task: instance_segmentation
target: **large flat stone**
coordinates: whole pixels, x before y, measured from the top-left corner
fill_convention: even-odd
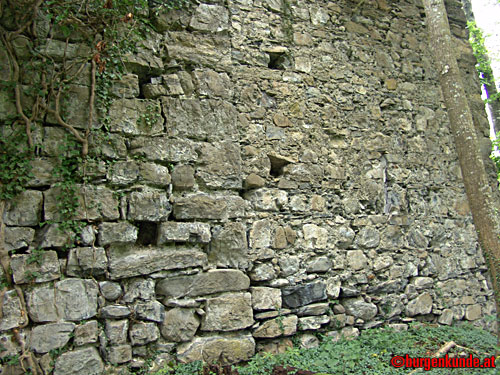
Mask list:
[[[180,138],[156,137],[152,138],[138,137],[131,140],[130,145],[132,155],[143,156],[149,160],[161,162],[189,162],[197,160],[198,155],[195,151],[193,142]]]
[[[107,222],[99,224],[99,231],[98,236],[99,244],[102,246],[108,245],[112,243],[133,243],[137,240],[138,232],[138,228],[127,221],[114,223]]]
[[[206,223],[194,223],[172,222],[164,222],[159,225],[157,244],[159,245],[171,242],[190,242],[209,243],[211,238],[210,225]]]
[[[97,304],[98,286],[94,281],[86,279],[73,279],[69,278],[58,282],[55,285],[55,302],[59,317],[64,320],[77,321],[88,319],[96,315],[97,311]]]
[[[27,317],[21,313],[21,304],[18,296],[15,290],[9,290],[3,295],[2,314],[2,319],[0,319],[0,331],[4,331],[21,326],[26,322]]]
[[[161,326],[161,334],[166,340],[174,342],[184,342],[192,340],[200,324],[200,321],[193,309],[175,308],[170,310],[165,314],[165,318]]]
[[[12,201],[7,204],[3,219],[6,225],[17,226],[37,226],[41,218],[43,197],[42,193],[38,191],[26,190],[15,197]]]
[[[61,276],[59,262],[56,251],[44,251],[39,254],[29,254],[13,255],[11,258],[11,266],[13,274],[13,279],[16,284],[20,284],[32,282],[38,283],[45,282],[57,279]]]
[[[30,348],[37,353],[46,353],[54,349],[60,348],[68,343],[75,328],[75,323],[51,323],[49,324],[41,325],[34,327],[31,333]]]
[[[28,312],[32,320],[36,322],[50,322],[59,320],[78,321],[90,318],[96,315],[97,311],[97,300],[98,288],[96,283],[91,280],[70,278],[55,283],[54,286],[45,285],[33,288],[27,295],[27,302]]]
[[[361,298],[347,299],[342,302],[342,306],[343,305],[345,309],[347,314],[351,315],[357,318],[363,319],[364,321],[368,321],[372,319],[376,316],[378,310],[375,304],[366,302]]]
[[[211,270],[205,273],[200,273],[195,275],[183,276],[164,279],[158,282],[156,286],[156,293],[170,298],[179,298],[187,296],[191,297],[205,295],[222,292],[246,290],[250,287],[250,279],[242,272],[238,270],[220,269],[222,270]]]
[[[104,369],[104,365],[96,348],[92,347],[82,349],[78,349],[61,354],[55,361],[54,375],[102,375]]]
[[[206,254],[195,249],[181,248],[173,246],[167,247],[145,247],[127,244],[112,244],[108,250],[109,266],[109,277],[112,279],[117,279],[149,274],[163,270],[178,269],[201,266],[207,264],[207,259]]]
[[[147,189],[139,192],[132,192],[129,197],[128,202],[129,209],[127,216],[129,220],[158,222],[167,220],[168,217],[172,209],[165,191]]]
[[[99,186],[79,186],[77,190],[78,206],[72,219],[79,220],[115,220],[120,217],[118,209],[118,201],[111,190],[105,187]],[[53,220],[58,221],[62,219],[58,205],[62,193],[58,187],[54,187],[44,192],[44,210],[45,220]]]
[[[248,360],[255,354],[255,342],[252,336],[248,335],[237,335],[233,336],[220,336],[198,337],[191,342],[178,345],[177,354],[179,361],[185,363],[195,361],[204,361],[210,363],[220,362],[222,364],[230,364]]]
[[[195,10],[190,22],[189,26],[194,30],[214,33],[217,32],[221,32],[229,29],[229,16],[227,8],[219,5],[205,4],[200,4]]]
[[[249,267],[249,260],[247,238],[245,226],[241,223],[237,222],[230,222],[222,226],[217,226],[213,228],[213,238],[210,244],[208,257],[210,262],[215,264],[219,267],[225,267],[245,269]]]
[[[111,119],[110,128],[111,132],[115,132],[127,135],[153,135],[163,132],[163,119],[160,106],[157,101],[144,99],[115,99],[112,104],[109,111],[109,115]]]
[[[315,302],[327,299],[326,290],[326,285],[322,282],[314,282],[307,284],[294,286],[292,287],[287,287],[282,289],[282,294],[283,304],[287,307],[294,308],[306,305]]]
[[[240,138],[237,131],[238,117],[238,112],[232,104],[226,101],[210,99],[201,100],[195,99],[189,99],[169,98],[165,97],[162,102],[164,112],[167,119],[167,130],[169,135],[184,138],[189,138],[202,141],[236,141]]]
[[[203,184],[211,188],[228,189],[242,189],[241,165],[240,148],[236,143],[228,142],[219,142],[217,143],[202,143],[198,149],[200,157],[198,161],[201,165],[197,167],[196,175]]]
[[[232,218],[243,217],[245,214],[245,204],[243,199],[238,196],[220,196],[198,193],[175,199],[173,212],[175,219],[205,219],[226,220]]]
[[[290,316],[280,317],[266,321],[254,331],[253,336],[257,338],[272,338],[282,336],[289,336],[294,334],[297,330],[298,317],[295,315],[288,315]]]
[[[25,227],[5,227],[5,248],[7,251],[16,250],[24,247],[28,247],[34,239],[35,231],[34,229]]]
[[[253,313],[250,293],[237,293],[233,294],[226,294],[216,297],[207,299],[206,304],[206,310],[202,320],[201,330],[208,331],[232,331],[246,328],[250,326],[254,323],[253,318]]]
[[[80,248],[75,248],[70,250],[66,268],[66,274],[70,276],[82,277],[97,276],[104,275],[107,270],[107,258],[103,247],[82,247]]]

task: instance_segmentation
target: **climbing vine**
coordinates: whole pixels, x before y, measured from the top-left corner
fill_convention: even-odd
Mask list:
[[[150,20],[151,15],[184,5],[187,0],[0,0],[0,50],[6,66],[0,73],[0,87],[3,103],[8,98],[11,103],[4,103],[14,115],[0,121],[0,261],[3,272],[0,288],[0,320],[2,316],[4,296],[9,289],[14,289],[18,296],[25,321],[19,328],[13,329],[14,336],[22,351],[18,359],[26,373],[40,374],[41,370],[19,333],[29,322],[23,293],[12,280],[9,251],[5,245],[5,231],[4,214],[15,197],[24,190],[32,178],[31,163],[35,156],[46,154],[55,157],[55,166],[52,172],[55,183],[58,217],[56,221],[60,229],[77,234],[86,223],[73,220],[79,207],[81,193],[85,205],[84,190],[79,187],[87,183],[86,171],[90,148],[99,146],[96,140],[105,139],[108,131],[109,119],[108,112],[112,102],[112,81],[120,79],[125,72],[124,54],[135,52],[137,44],[154,28]],[[77,124],[70,118],[72,86],[88,87],[88,103],[86,124]],[[62,129],[66,135],[56,141],[60,144],[53,150],[44,150],[39,141],[47,126]],[[28,262],[37,262],[43,253],[42,249],[32,249]],[[81,84],[82,77],[90,77],[88,83]]]
[[[474,21],[469,21],[467,25],[469,32],[469,41],[473,51],[473,53],[477,61],[476,68],[482,85],[490,86],[494,85],[494,77],[490,61],[488,57],[488,52],[485,46],[485,39],[482,30],[478,27]],[[486,99],[486,102],[500,101],[500,93],[496,92]]]

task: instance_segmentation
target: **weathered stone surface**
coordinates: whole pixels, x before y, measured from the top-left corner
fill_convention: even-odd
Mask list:
[[[168,32],[165,39],[167,50],[169,57],[188,64],[192,64],[195,66],[205,66],[215,69],[230,65],[231,61],[231,44],[229,39],[220,35],[204,35],[199,33],[195,34],[180,31],[182,32]]]
[[[98,322],[95,320],[93,320],[76,326],[74,333],[74,345],[80,346],[88,344],[97,342],[98,334]]]
[[[298,326],[300,327],[300,330],[316,330],[320,329],[322,325],[328,324],[330,321],[330,317],[326,315],[322,315],[320,316],[308,316],[299,318]]]
[[[106,222],[99,224],[98,240],[100,245],[103,246],[108,245],[112,243],[132,243],[136,241],[138,235],[138,231],[137,227],[129,223],[124,221],[115,223]]]
[[[228,10],[224,7],[218,5],[206,4],[200,4],[195,10],[193,16],[189,25],[192,29],[199,31],[212,32],[220,32],[229,29],[229,17]]]
[[[151,38],[138,42],[136,46],[137,50],[133,53],[129,53],[122,55],[121,59],[128,71],[144,76],[160,75],[163,71],[163,61],[158,55],[159,47],[158,42],[162,38],[158,35],[153,36],[154,32],[150,31]]]
[[[441,324],[447,325],[451,325],[453,321],[454,317],[454,315],[453,310],[449,309],[444,309],[439,317],[438,322]]]
[[[205,223],[194,223],[172,222],[166,222],[160,224],[158,228],[158,235],[157,244],[159,245],[171,242],[192,242],[209,243],[211,238],[210,225]]]
[[[39,283],[58,279],[61,275],[59,261],[57,257],[57,253],[54,251],[45,251],[38,253],[15,255],[11,256],[11,265],[14,281],[16,284],[20,284],[32,282]]]
[[[41,218],[43,197],[42,193],[38,191],[26,190],[15,197],[12,201],[7,204],[3,219],[4,220],[4,224],[14,226],[37,226]]]
[[[251,248],[259,249],[260,248],[267,248],[271,246],[271,240],[272,222],[266,218],[262,220],[258,220],[253,223],[249,235],[249,244]]]
[[[165,191],[143,190],[144,191],[131,193],[128,202],[129,209],[127,216],[129,220],[147,221],[151,221],[155,222],[168,220],[167,219],[172,209]]]
[[[306,306],[301,307],[296,310],[296,314],[300,317],[301,316],[315,316],[322,315],[327,313],[329,309],[329,304],[327,303],[316,303],[318,304],[313,304]]]
[[[261,188],[265,186],[265,180],[261,177],[254,173],[251,173],[246,177],[244,185],[246,189],[256,189]]]
[[[377,247],[380,242],[380,235],[378,231],[374,228],[370,227],[363,227],[356,236],[354,243],[358,246],[364,248],[373,248]]]
[[[18,296],[15,290],[9,290],[3,295],[2,312],[2,319],[0,319],[0,331],[5,331],[23,325],[26,321],[27,317],[21,314],[21,304]]]
[[[105,325],[105,333],[108,340],[111,345],[117,345],[124,344],[127,342],[129,323],[128,319],[118,320],[111,320],[107,319]]]
[[[131,345],[125,344],[114,346],[108,347],[106,355],[109,362],[113,364],[117,364],[126,363],[132,360],[132,349]]]
[[[280,289],[264,287],[251,287],[252,302],[252,306],[254,310],[277,310],[281,309],[282,302],[281,297],[281,291]]]
[[[60,348],[68,343],[75,328],[75,323],[48,323],[50,324],[41,325],[34,327],[31,334],[30,347],[33,350],[37,353],[46,353],[54,349]]]
[[[295,315],[289,315],[284,317],[280,317],[270,320],[266,321],[253,332],[253,336],[257,338],[272,338],[282,336],[289,336],[294,334],[297,330],[298,317]]]
[[[214,71],[210,70],[195,70],[193,74],[196,86],[198,91],[201,96],[205,96],[211,98],[219,97],[225,99],[230,99],[233,94],[233,90],[229,76],[225,73],[218,73]]]
[[[347,256],[346,256],[350,269],[354,270],[355,271],[367,268],[368,264],[368,260],[364,254],[363,251],[359,250],[352,250],[347,252]]]
[[[129,332],[129,337],[132,345],[145,345],[158,339],[160,334],[159,330],[156,324],[152,323],[141,322],[135,324],[130,327]]]
[[[201,323],[201,329],[205,331],[230,331],[247,328],[253,324],[253,314],[251,302],[251,293],[239,293],[237,294],[227,294],[212,298],[207,299],[206,304],[206,310]]]
[[[170,310],[165,314],[165,318],[161,326],[161,334],[166,340],[176,342],[183,342],[192,340],[200,324],[200,321],[193,309],[175,308]]]
[[[171,183],[171,178],[168,167],[162,166],[154,163],[150,163],[146,162],[139,165],[139,177],[145,182],[150,185],[160,187],[166,187]]]
[[[60,101],[60,106],[64,114],[64,120],[76,128],[83,129],[88,128],[89,118],[89,109],[88,105],[82,105],[82,103],[89,103],[90,97],[90,91],[89,87],[80,85],[70,84],[67,88],[65,99]],[[95,105],[93,109],[92,126],[94,129],[98,124],[98,119],[96,107]],[[57,124],[57,120],[53,114],[49,112],[46,118],[47,123]],[[55,109],[55,103],[53,99],[50,104],[51,109]],[[88,49],[86,45],[83,49]]]
[[[121,80],[117,81],[113,81],[110,90],[111,94],[118,98],[133,98],[139,96],[140,91],[139,88],[139,77],[135,74],[123,74]]]
[[[117,299],[121,296],[123,292],[121,287],[119,283],[108,281],[101,281],[103,282],[99,282],[99,287],[102,294],[106,300],[113,301]]]
[[[125,318],[131,315],[132,313],[131,309],[127,306],[121,305],[108,305],[101,308],[100,315],[103,319],[104,318],[116,319]]]
[[[137,300],[144,301],[150,301],[155,299],[155,281],[150,278],[132,278],[134,279],[129,279],[122,282],[125,290],[125,294],[121,300],[126,303],[131,303]]]
[[[203,100],[191,99],[163,98],[162,103],[164,112],[167,119],[167,129],[170,136],[189,138],[202,141],[237,141],[239,138],[237,130],[238,120],[237,112],[233,105],[226,101],[210,99]]]
[[[274,279],[276,275],[275,269],[274,269],[273,265],[266,263],[261,263],[263,264],[258,264],[254,267],[250,273],[250,278],[254,281],[266,281]]]
[[[71,249],[69,253],[66,269],[66,274],[70,276],[88,277],[89,276],[99,276],[104,275],[107,270],[107,258],[103,247],[81,247],[79,248]]]
[[[73,278],[60,281],[53,286],[44,285],[35,288],[27,294],[27,303],[29,315],[34,322],[49,322],[59,320],[79,321],[90,318],[96,315],[97,309],[97,286],[92,280],[78,279]]]
[[[36,239],[37,247],[45,249],[46,248],[62,248],[71,245],[74,237],[74,233],[70,231],[64,231],[60,229],[59,224],[55,223],[45,225],[37,234]]]
[[[355,298],[353,299],[347,299],[342,302],[347,314],[351,315],[357,318],[363,319],[364,321],[368,321],[372,319],[376,316],[378,310],[376,305],[366,302],[361,298]]]
[[[236,143],[228,142],[221,142],[219,143],[202,143],[199,147],[199,157],[198,162],[200,165],[197,169],[196,174],[197,178],[206,186],[210,188],[242,189],[241,166],[240,148]]]
[[[292,275],[297,272],[298,272],[300,265],[300,261],[299,257],[295,256],[287,256],[279,259],[279,264],[281,271],[281,276],[285,276],[284,277]]]
[[[175,167],[172,173],[172,180],[173,186],[175,190],[189,190],[194,186],[195,182],[194,175],[194,170],[192,166],[186,165],[180,165]]]
[[[287,307],[294,308],[306,305],[315,302],[323,300],[327,298],[326,293],[326,285],[322,282],[313,282],[313,283],[283,288],[282,293],[283,304]]]
[[[117,186],[124,186],[129,185],[137,181],[139,176],[139,167],[135,161],[118,161],[112,165],[108,168],[107,177],[111,184]]]
[[[5,227],[5,248],[7,251],[16,250],[21,248],[26,247],[34,240],[35,230],[31,228],[19,227]]]
[[[280,211],[283,207],[287,205],[288,201],[288,195],[285,191],[277,189],[261,188],[245,193],[244,197],[251,202],[255,210],[262,211]]]
[[[159,133],[163,131],[163,119],[161,115],[161,109],[158,103],[152,100],[136,99],[116,99],[111,105],[109,115],[111,119],[110,128],[111,132],[114,132],[129,135],[151,135]]]
[[[97,285],[94,281],[85,279],[70,279],[72,278],[60,281],[55,284],[55,302],[59,317],[64,320],[74,321],[78,321],[90,318],[96,315],[97,311],[97,299],[98,289]]]
[[[339,278],[337,277],[331,277],[327,279],[326,284],[326,291],[328,298],[332,299],[336,299],[339,296],[341,287],[341,282]]]
[[[327,229],[318,226],[314,224],[305,224],[303,227],[304,239],[306,242],[306,247],[310,249],[323,249],[327,247],[328,239],[328,233]]]
[[[152,138],[140,137],[136,137],[130,141],[130,146],[132,155],[143,156],[149,160],[161,162],[188,162],[197,160],[197,155],[195,151],[193,142],[180,138],[156,137]]]
[[[208,256],[209,261],[216,264],[219,267],[227,267],[245,269],[249,267],[248,249],[246,232],[245,227],[242,223],[236,222],[231,222],[221,226],[217,226],[213,228],[213,238],[210,244]]]
[[[329,271],[332,267],[333,263],[329,258],[325,256],[323,256],[315,258],[308,262],[306,270],[309,273],[321,273]]]
[[[205,254],[199,251],[194,249],[175,247],[144,247],[133,245],[111,244],[108,255],[109,261],[109,276],[112,280],[117,279],[142,275],[147,275],[161,270],[178,269],[201,266],[207,263],[207,258]]]
[[[164,322],[165,312],[165,308],[160,302],[156,301],[150,301],[148,302],[142,302],[138,303],[134,306],[135,316],[139,319],[153,321],[159,323]]]
[[[409,317],[422,314],[429,314],[432,310],[432,306],[433,300],[431,295],[427,292],[421,294],[416,298],[410,301],[409,302],[406,308],[406,313]]]
[[[56,360],[54,370],[54,375],[101,375],[104,370],[104,366],[96,348],[92,347],[87,347],[89,348],[78,349],[61,354]]]
[[[73,218],[77,220],[115,220],[119,218],[118,201],[110,189],[100,186],[85,185],[77,187],[78,206]],[[53,220],[58,221],[62,219],[60,216],[60,210],[58,207],[59,197],[61,193],[59,188],[55,187],[44,192],[44,212],[45,220]]]
[[[230,291],[234,291],[245,290],[249,288],[250,282],[249,278],[242,271],[236,270],[222,269],[220,270],[211,270],[205,273],[200,273],[196,275],[188,276],[182,276],[164,279],[158,282],[156,286],[156,293],[171,298],[178,298],[186,296],[190,297]]]
[[[211,363],[215,361],[221,361],[222,364],[230,364],[248,360],[255,354],[255,342],[251,335],[244,335],[240,336],[219,336],[197,337],[191,342],[179,345],[177,350],[178,360],[184,363],[201,360]]]
[[[186,196],[175,200],[174,205],[173,212],[175,219],[208,219],[225,220],[244,216],[245,212],[245,205],[243,199],[238,196],[217,196],[198,193]]]
[[[465,318],[470,321],[472,321],[476,320],[480,318],[482,314],[482,310],[481,305],[478,304],[468,305],[465,314]]]

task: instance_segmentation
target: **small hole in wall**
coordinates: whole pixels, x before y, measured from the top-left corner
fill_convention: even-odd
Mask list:
[[[278,177],[282,175],[283,173],[283,168],[287,165],[293,162],[292,161],[292,160],[282,156],[270,154],[269,153],[268,157],[270,161],[271,168],[270,169],[270,175],[274,177]]]
[[[156,244],[158,229],[157,223],[147,222],[140,222],[136,224],[138,224],[139,230],[138,234],[137,243],[141,245],[152,245]]]
[[[268,68],[273,69],[281,70],[285,70],[288,67],[290,67],[290,61],[284,52],[269,52],[269,59]]]

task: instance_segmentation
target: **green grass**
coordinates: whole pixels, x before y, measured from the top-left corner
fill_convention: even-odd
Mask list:
[[[456,354],[465,353],[481,359],[493,356],[498,341],[491,333],[468,325],[464,325],[452,327],[440,326],[419,325],[413,325],[406,331],[399,332],[389,329],[373,329],[364,331],[357,339],[349,341],[343,340],[335,343],[325,337],[317,348],[307,350],[294,348],[280,355],[258,354],[243,366],[236,366],[240,375],[268,375],[275,365],[290,366],[323,374],[330,374],[341,375],[345,374],[362,375],[407,374],[412,373],[413,368],[404,368],[396,369],[389,364],[392,356],[430,357],[449,341],[453,341],[457,344],[469,349],[454,347],[448,354]],[[500,374],[496,369],[476,368],[436,368],[429,371],[419,370],[412,374],[476,374],[481,375]],[[188,365],[180,365],[175,368],[175,375],[186,375],[201,374],[201,363],[193,363]]]

